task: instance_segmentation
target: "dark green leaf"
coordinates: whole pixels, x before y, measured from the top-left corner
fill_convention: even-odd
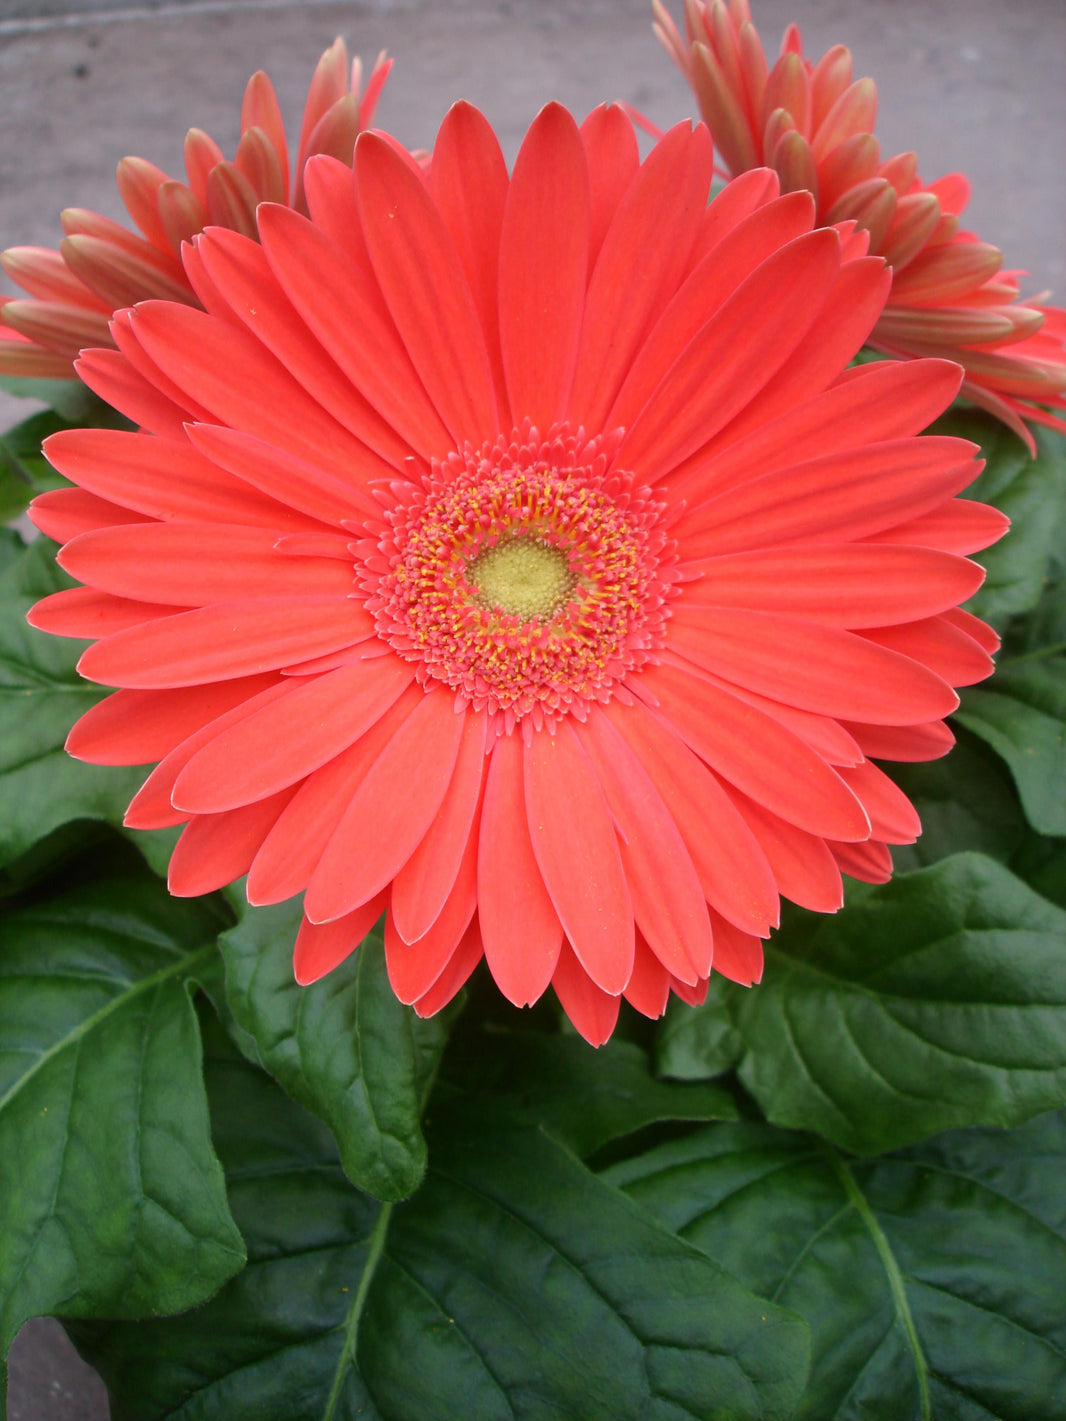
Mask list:
[[[814,1348],[811,1381],[797,1416],[814,1421],[1059,1421],[1066,1412],[1066,1312],[1062,1305],[1066,1268],[1066,1118],[1050,1114],[1012,1132],[973,1129],[947,1134],[892,1156],[851,1162],[824,1143],[757,1123],[714,1126],[611,1168],[606,1176],[755,1290],[803,1315],[811,1326]]]
[[[1066,1101],[1066,915],[990,858],[965,853],[876,889],[852,893],[850,904],[832,919],[795,912],[768,945],[762,985],[724,997],[745,1047],[739,1075],[769,1118],[780,1125],[813,1129],[848,1149],[874,1151],[892,1148],[961,1124],[1013,1125]]]
[[[1049,556],[1056,545],[1057,529],[1066,506],[1066,441],[1051,431],[1036,430],[1037,458],[1033,460],[1021,440],[990,414],[975,409],[953,409],[933,426],[932,432],[955,435],[979,443],[987,467],[966,492],[966,496],[998,507],[1011,518],[1011,529],[1001,541],[976,556],[988,572],[985,584],[967,606],[981,616],[1000,623],[1007,617],[1033,608],[1041,597]]]
[[[435,1113],[429,1172],[421,1191],[404,1203],[379,1206],[349,1185],[325,1128],[284,1096],[256,1069],[230,1054],[213,1059],[208,1072],[218,1146],[249,1252],[249,1266],[207,1306],[180,1319],[77,1329],[78,1341],[109,1382],[116,1421],[195,1415],[198,1421],[457,1421],[526,1421],[718,1418],[785,1421],[802,1392],[806,1363],[806,1330],[789,1313],[756,1299],[707,1258],[663,1230],[543,1133],[527,1127],[487,1134],[472,1110]]]
[[[120,831],[139,852],[153,872],[162,878],[166,878],[171,854],[185,826],[181,825],[155,830],[135,830],[121,826]]]
[[[923,831],[915,844],[892,848],[896,870],[907,871],[930,865],[956,852],[977,851],[1007,863],[1027,829],[1013,783],[1001,759],[978,739],[957,726],[958,743],[948,756],[928,763],[894,765],[886,767],[919,812]]]
[[[177,902],[144,870],[124,878],[101,879],[5,915],[0,966],[0,1265],[0,1345],[5,1352],[22,1320],[40,1314],[141,1316],[187,1308],[212,1295],[243,1263],[242,1242],[227,1208],[221,1169],[212,1151],[200,1067],[200,1041],[188,983],[216,954],[217,913],[206,904]]]
[[[488,1095],[512,1118],[523,1118],[540,1126],[582,1156],[588,1156],[610,1141],[662,1121],[728,1119],[736,1117],[736,1105],[728,1091],[713,1085],[668,1085],[652,1077],[644,1050],[630,1043],[615,1040],[595,1051],[579,1038],[524,1032],[492,1033],[480,1030],[460,1042],[449,1053],[443,1081],[470,1097]]]
[[[56,407],[33,415],[0,435],[0,519],[7,520],[22,512],[33,496],[50,489],[70,486],[69,481],[57,472],[43,455],[41,447],[45,439],[58,431],[90,424],[99,427],[132,428],[128,421],[92,394],[78,381],[48,382],[62,388],[58,390],[60,402],[68,412],[65,418]]]
[[[421,1126],[422,1103],[448,1035],[448,1015],[423,1020],[397,1000],[388,983],[380,934],[374,932],[347,961],[311,987],[299,987],[292,972],[292,950],[302,916],[299,902],[268,909],[243,909],[242,921],[221,939],[226,968],[228,1000],[237,1024],[254,1040],[259,1059],[297,1101],[326,1121],[339,1142],[343,1165],[353,1182],[380,1199],[403,1199],[417,1187],[425,1171],[426,1149]]]
[[[8,863],[61,824],[80,818],[100,819],[119,825],[129,800],[145,776],[146,770],[87,765],[71,759],[62,748],[72,723],[106,694],[103,690],[80,679],[74,667],[85,643],[42,634],[28,627],[25,614],[37,599],[72,584],[54,563],[54,545],[42,539],[32,544],[0,578],[0,864]]]
[[[988,689],[967,689],[956,719],[986,742],[1004,759],[1012,774],[1027,817],[1035,829],[1047,835],[1066,835],[1066,655],[1004,664]]]
[[[1011,860],[1010,868],[1037,892],[1062,908],[1066,910],[1066,838],[1048,838],[1030,832],[1017,846]]]
[[[657,1070],[662,1075],[681,1080],[700,1080],[720,1075],[732,1068],[743,1054],[743,1042],[733,1023],[728,1004],[729,1000],[744,989],[715,973],[710,981],[706,1000],[701,1007],[693,1009],[675,997],[671,1002],[657,1034],[655,1060]]]

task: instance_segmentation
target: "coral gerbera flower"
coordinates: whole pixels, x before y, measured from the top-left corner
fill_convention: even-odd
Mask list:
[[[349,66],[346,46],[340,38],[322,55],[311,81],[302,122],[294,184],[290,190],[289,160],[283,121],[274,89],[266,73],[258,71],[246,85],[241,114],[241,136],[233,162],[225,159],[219,146],[203,130],[190,129],[184,144],[188,183],[179,182],[145,159],[129,156],[119,162],[116,175],[120,194],[142,236],[101,215],[82,209],[67,209],[60,215],[65,236],[58,249],[16,246],[0,254],[0,265],[30,299],[0,298],[0,375],[28,378],[76,378],[72,363],[83,348],[113,345],[108,323],[115,310],[152,298],[199,304],[181,261],[181,246],[209,224],[256,236],[256,207],[261,200],[290,204],[306,212],[302,175],[308,157],[324,153],[350,163],[357,135],[369,125],[392,63],[381,54],[362,93],[360,60]]]
[[[673,991],[697,1000],[713,968],[743,983],[757,980],[781,893],[822,912],[841,904],[841,870],[879,882],[891,873],[887,842],[911,841],[920,829],[913,809],[872,758],[927,759],[947,751],[955,684],[987,676],[994,634],[956,607],[983,575],[964,555],[998,537],[1006,521],[994,510],[954,497],[978,472],[972,444],[917,434],[956,393],[959,369],[940,360],[845,369],[882,309],[889,280],[882,264],[815,223],[809,195],[778,196],[771,173],[740,178],[707,206],[714,157],[706,128],[679,125],[640,164],[632,124],[618,108],[596,110],[581,128],[556,104],[532,123],[511,177],[486,119],[461,103],[445,119],[426,175],[385,135],[360,136],[353,170],[319,157],[306,170],[310,218],[278,205],[259,209],[260,245],[235,232],[206,231],[190,251],[187,271],[206,310],[149,302],[116,320],[120,350],[86,353],[79,373],[143,431],[79,430],[52,437],[47,455],[79,488],[42,495],[33,513],[82,587],[42,600],[30,616],[45,631],[97,639],[79,663],[85,677],[119,689],[77,722],[67,748],[95,763],[159,763],[129,807],[131,826],[186,825],[170,864],[172,891],[199,894],[245,874],[253,904],[306,895],[294,971],[309,983],[347,956],[383,911],[388,972],[398,996],[426,1015],[450,999],[481,958],[512,1003],[533,1003],[551,983],[577,1028],[594,1043],[611,1034],[621,995],[654,1017]]]
[[[871,334],[870,345],[896,357],[935,356],[956,360],[967,372],[961,393],[1005,422],[1036,452],[1024,419],[1066,431],[1066,422],[1045,407],[1066,410],[1066,310],[1019,300],[1018,273],[1003,271],[1003,254],[960,227],[959,218],[969,198],[969,183],[957,173],[927,185],[918,178],[915,153],[902,153],[883,161],[873,131],[878,94],[871,78],[853,80],[852,57],[846,46],[833,46],[816,64],[803,56],[800,30],[793,24],[786,30],[779,59],[770,65],[751,19],[748,0],[686,0],[684,39],[660,0],[653,0],[656,34],[690,84],[730,175],[766,165],[778,174],[783,191],[808,190],[816,199],[821,224],[854,221],[869,233],[871,253],[882,255],[892,268],[893,284],[884,310]]]

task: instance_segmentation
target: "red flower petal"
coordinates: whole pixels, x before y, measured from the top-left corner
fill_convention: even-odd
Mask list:
[[[369,731],[355,744],[307,778],[263,845],[250,869],[246,889],[250,904],[278,903],[305,890],[334,831],[342,819],[359,784],[420,703],[424,693],[412,684]]]
[[[609,227],[589,285],[569,413],[571,421],[591,429],[605,427],[606,418],[643,338],[684,271],[705,209],[713,162],[710,140],[702,125],[693,133],[687,124],[680,124],[658,144],[628,188]]]
[[[450,697],[425,695],[379,756],[353,795],[310,880],[305,897],[305,911],[311,922],[327,921],[351,911],[387,885],[414,851],[429,828],[447,790],[458,752],[463,729],[463,717],[455,712]]]
[[[600,1046],[609,1038],[617,1022],[620,1006],[620,996],[606,993],[591,978],[568,943],[564,943],[552,980],[552,985],[566,1014],[579,1033],[593,1046]]]
[[[612,819],[598,777],[567,721],[560,721],[555,734],[540,733],[524,749],[524,777],[527,821],[534,853],[549,894],[579,962],[598,987],[611,994],[621,993],[632,971],[634,930],[631,902]]]
[[[478,858],[478,914],[488,968],[502,993],[516,1005],[525,1006],[538,999],[552,978],[563,941],[563,929],[536,861],[528,827],[520,736],[512,735],[497,740],[492,752],[485,785]]]
[[[584,147],[574,119],[560,105],[552,103],[544,107],[527,133],[516,161],[504,210],[500,254],[500,335],[510,403],[516,418],[528,417],[543,434],[565,414],[576,362],[588,265],[590,186]]]
[[[710,922],[701,885],[681,835],[653,781],[627,743],[604,715],[594,708],[586,724],[575,727],[575,733],[594,766],[619,835],[619,850],[637,925],[658,958],[673,975],[692,982],[709,972],[712,954]]]
[[[779,903],[773,876],[762,848],[720,783],[674,729],[637,703],[628,707],[611,703],[602,710],[641,761],[662,796],[684,840],[709,903],[743,928],[764,932],[779,921]]]
[[[860,634],[776,613],[694,605],[676,607],[670,625],[670,646],[696,664],[733,683],[815,714],[886,724],[906,724],[948,715],[958,706],[958,698],[947,683],[918,662],[890,652],[870,655],[870,645]]]
[[[385,910],[387,902],[387,894],[383,893],[365,903],[348,915],[324,924],[314,924],[304,916],[294,945],[293,966],[295,979],[302,986],[310,985],[330,972],[359,947],[374,924]]]
[[[371,634],[373,624],[359,602],[335,597],[265,597],[215,604],[131,628],[96,643],[83,654],[77,669],[88,679],[112,685],[146,689],[198,684],[273,670],[306,655],[319,654],[361,641]]]
[[[199,814],[220,812],[259,800],[303,779],[341,753],[380,720],[414,678],[413,668],[394,657],[382,657],[305,680],[288,682],[289,694],[270,702],[233,729],[211,740],[190,760],[175,783],[171,798],[176,806]]]
[[[220,814],[198,815],[188,823],[171,855],[168,873],[168,890],[176,896],[196,896],[217,890],[246,873],[262,843],[281,811],[292,797],[293,790],[289,789],[262,801]]]
[[[468,713],[464,718],[463,732],[455,767],[444,800],[423,840],[397,874],[392,886],[390,919],[402,940],[412,943],[423,937],[437,920],[452,890],[480,801],[487,767],[485,750],[486,732],[485,717]]]
[[[471,291],[449,233],[422,180],[388,142],[373,133],[363,135],[356,146],[355,167],[363,229],[373,267],[389,310],[420,378],[457,445],[468,439],[476,445],[495,436],[499,428],[493,381],[483,331]],[[435,312],[433,321],[424,320],[427,309]]]
[[[655,695],[667,720],[699,755],[726,780],[781,817],[810,832],[851,842],[869,837],[869,825],[860,805],[838,776],[803,740],[769,717],[695,675],[691,676],[662,664],[641,677],[640,694]],[[787,763],[790,772],[782,777],[779,766]]]

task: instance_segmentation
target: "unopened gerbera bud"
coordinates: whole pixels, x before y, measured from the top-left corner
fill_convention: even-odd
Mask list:
[[[684,0],[684,37],[660,0],[653,0],[654,31],[691,86],[725,168],[733,175],[765,165],[776,171],[783,191],[809,190],[818,205],[819,221],[832,227],[850,221],[868,234],[870,252],[884,257],[893,271],[893,288],[870,344],[900,358],[936,355],[956,360],[967,371],[962,393],[1003,420],[1035,450],[1025,419],[1066,430],[1066,421],[1052,411],[1066,409],[1066,350],[1059,332],[1065,322],[1048,320],[1057,309],[1020,302],[1016,279],[1001,272],[1002,254],[959,228],[958,216],[968,201],[969,184],[957,173],[926,186],[920,181],[913,152],[882,159],[873,131],[878,95],[872,78],[854,79],[850,51],[835,45],[816,63],[804,57],[799,29],[792,24],[786,32],[780,56],[771,66],[752,23],[748,0]],[[1005,352],[993,361],[988,354],[993,348]]]
[[[241,116],[242,135],[233,161],[228,161],[217,143],[199,128],[190,129],[183,145],[187,182],[179,182],[142,157],[123,157],[115,171],[119,192],[139,232],[85,209],[68,209],[61,215],[65,236],[58,251],[14,247],[0,258],[7,273],[32,299],[0,301],[0,323],[8,332],[0,341],[0,374],[30,378],[63,376],[75,379],[72,362],[82,348],[115,345],[105,319],[113,312],[148,299],[166,299],[198,306],[199,302],[182,262],[182,247],[209,224],[257,237],[256,209],[263,202],[287,204],[293,191],[295,206],[306,211],[301,170],[309,155],[323,151],[350,163],[357,135],[369,125],[392,63],[380,54],[364,90],[359,60],[350,67],[344,41],[337,39],[317,65],[305,107],[295,187],[290,184],[288,149],[279,105],[269,78],[259,71],[246,86]]]

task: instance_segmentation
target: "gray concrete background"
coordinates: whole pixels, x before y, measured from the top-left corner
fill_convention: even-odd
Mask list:
[[[693,112],[687,89],[650,36],[650,4],[640,0],[377,0],[372,3],[322,3],[318,0],[199,0],[123,9],[106,0],[0,0],[0,245],[57,243],[59,209],[78,205],[123,218],[112,174],[120,156],[137,153],[180,176],[182,138],[192,124],[207,129],[232,157],[244,83],[254,69],[264,67],[274,80],[293,137],[314,61],[338,33],[368,62],[384,47],[397,59],[378,119],[409,146],[428,146],[449,102],[463,96],[486,110],[510,157],[540,104],[557,97],[582,114],[604,99],[626,98],[663,127]],[[1051,287],[1066,305],[1066,89],[1060,75],[1066,44],[1066,0],[752,0],[767,50],[775,53],[785,23],[799,20],[809,54],[841,41],[852,48],[858,74],[873,74],[880,91],[879,133],[885,154],[915,148],[926,180],[959,167],[975,186],[968,224],[1004,250],[1008,265],[1030,269],[1029,292]],[[108,1415],[100,1383],[79,1364],[56,1324],[28,1324],[11,1351],[10,1421],[100,1421]],[[32,403],[0,395],[0,429],[33,412]]]

